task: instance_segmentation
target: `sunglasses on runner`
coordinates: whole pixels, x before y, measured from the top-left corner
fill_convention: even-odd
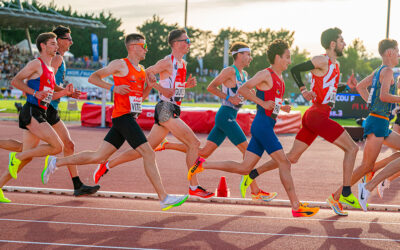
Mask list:
[[[179,42],[183,41],[187,43],[188,44],[190,44],[190,40],[188,37],[187,39],[177,40],[174,41]]]
[[[128,46],[133,45],[140,45],[143,49],[147,49],[147,43],[131,43],[133,44],[129,44]]]

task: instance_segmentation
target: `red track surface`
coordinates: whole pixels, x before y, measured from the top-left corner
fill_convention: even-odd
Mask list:
[[[247,248],[255,249],[266,248],[270,249],[283,248],[309,249],[346,248],[360,249],[371,248],[400,248],[400,213],[390,213],[349,211],[350,215],[346,218],[334,216],[330,210],[321,210],[318,215],[310,219],[303,218],[297,219],[292,218],[289,208],[201,203],[188,202],[170,212],[161,212],[158,201],[149,201],[125,199],[88,197],[84,198],[38,194],[4,193],[14,202],[10,204],[0,204],[0,246],[4,249],[27,248],[31,249],[54,248],[66,248],[68,243],[70,247],[88,247],[92,245],[108,247],[224,249]],[[292,171],[297,193],[302,200],[324,201],[328,195],[336,189],[342,180],[342,152],[334,146],[318,138]],[[128,163],[112,170],[100,181],[102,191],[155,193],[144,173],[141,160],[134,162]],[[157,152],[157,160],[164,184],[168,192],[182,194],[187,192],[185,157],[182,153],[171,151]],[[67,169],[59,170],[52,176],[48,185],[43,185],[39,179],[44,159],[36,159],[18,175],[18,180],[12,180],[6,185],[54,188],[73,188]],[[77,151],[95,149],[101,142],[108,129],[83,128],[78,125],[70,125],[69,129],[75,142]],[[210,171],[199,174],[199,179],[203,186],[211,190],[217,187],[220,176],[226,176],[232,197],[239,197],[239,176],[218,171]],[[267,191],[277,191],[280,199],[287,199],[276,170],[257,179],[261,187]],[[241,153],[226,141],[210,158],[210,160],[231,159],[241,161]],[[381,200],[373,193],[370,203],[400,204],[399,182],[395,182],[385,195],[385,199]],[[22,134],[15,122],[1,121],[0,138],[12,138],[21,140]],[[95,165],[88,165],[79,168],[81,179],[87,184],[93,184],[92,175]],[[294,136],[279,136],[284,148],[288,150],[294,140]],[[2,171],[7,171],[8,152],[0,151]],[[199,135],[203,145],[207,135]],[[362,150],[357,157],[357,164],[361,160]],[[390,155],[389,149],[380,156]],[[125,144],[122,150],[129,148]],[[263,161],[269,159],[264,155]],[[167,138],[173,141],[173,136]]]

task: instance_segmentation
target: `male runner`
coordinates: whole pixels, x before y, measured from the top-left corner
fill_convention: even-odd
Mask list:
[[[196,86],[196,79],[190,75],[186,81],[186,63],[182,58],[190,50],[190,41],[184,29],[176,29],[169,33],[168,41],[173,52],[146,70],[147,73],[153,75],[160,74],[160,83],[154,86],[160,93],[160,99],[155,108],[155,122],[148,136],[148,140],[153,149],[157,147],[170,132],[187,147],[186,163],[189,169],[197,159],[200,144],[199,140],[189,126],[179,118],[180,114],[180,105],[185,93],[185,89]],[[99,165],[94,174],[95,184],[110,169],[120,164],[137,159],[142,156],[133,150],[128,150],[121,155],[110,161]],[[195,178],[190,181],[189,194],[195,196],[206,199],[214,196],[214,193],[207,191],[199,185],[197,179]]]
[[[242,69],[248,67],[252,59],[251,55],[251,51],[248,45],[242,42],[236,42],[231,47],[230,52],[234,60],[233,65],[222,70],[220,74],[211,82],[207,88],[208,91],[222,99],[222,104],[215,117],[215,124],[209,135],[205,146],[199,149],[199,157],[208,158],[222,143],[226,137],[241,151],[244,157],[248,144],[246,137],[236,120],[237,114],[244,102],[244,98],[237,94],[237,90],[247,81],[247,73]],[[258,200],[269,201],[276,197],[277,192],[269,193],[261,190],[254,181],[250,186],[253,200]],[[186,148],[185,144],[165,142],[161,144],[161,150],[170,149],[186,152]],[[221,85],[221,91],[219,88]]]
[[[313,104],[304,114],[302,118],[302,127],[298,133],[291,149],[287,156],[291,163],[297,163],[302,154],[306,151],[318,135],[342,149],[345,154],[343,161],[343,189],[342,194],[337,193],[328,197],[327,201],[336,214],[346,216],[347,214],[338,201],[358,207],[357,199],[351,192],[350,186],[351,178],[358,147],[342,126],[329,118],[330,112],[335,103],[340,74],[337,57],[341,56],[345,45],[340,29],[336,28],[331,28],[324,31],[321,36],[321,44],[326,50],[326,54],[314,57],[309,61],[297,65],[292,68],[291,72],[303,95],[308,100],[312,100]],[[252,180],[260,174],[278,167],[275,161],[269,161],[258,168],[251,171],[249,175],[244,177],[244,180],[248,179]],[[302,82],[300,72],[311,71],[312,77],[311,89],[309,92]],[[353,86],[355,80],[350,78],[349,85]],[[246,185],[241,186],[246,189]]]
[[[24,105],[19,115],[19,127],[23,129],[23,148],[22,152],[10,152],[8,174],[6,171],[0,178],[0,188],[4,186],[11,178],[17,179],[17,172],[21,171],[24,166],[31,161],[33,157],[39,157],[51,154],[57,154],[62,151],[62,142],[54,130],[47,121],[46,111],[52,99],[56,99],[73,93],[73,87],[70,83],[65,89],[61,89],[56,86],[53,69],[50,65],[52,59],[55,55],[58,48],[55,34],[51,32],[41,34],[37,37],[36,44],[40,53],[40,57],[29,62],[14,78],[11,83],[15,87],[21,90],[27,94],[27,101]],[[5,198],[3,192],[0,192],[0,202],[11,202]],[[46,144],[37,145],[42,139]],[[54,93],[54,90],[61,90]]]
[[[294,217],[307,217],[315,215],[320,208],[310,208],[305,204],[300,203],[296,195],[293,182],[290,171],[291,164],[284,152],[282,146],[273,130],[280,109],[286,112],[290,112],[291,107],[288,105],[282,105],[282,101],[284,93],[285,87],[282,76],[282,72],[286,70],[291,62],[289,47],[285,41],[277,39],[273,41],[268,48],[267,53],[271,66],[259,72],[239,89],[239,93],[247,99],[257,103],[257,113],[252,124],[251,129],[252,137],[244,157],[244,160],[240,163],[232,161],[212,162],[207,162],[202,158],[198,158],[195,165],[188,171],[188,180],[194,175],[206,169],[214,169],[241,174],[246,174],[250,172],[259,161],[264,151],[268,153],[277,166],[278,164],[281,181],[289,197],[292,207],[292,213]],[[251,91],[255,86],[257,90],[255,94]],[[249,179],[244,182],[250,182],[253,181]],[[242,192],[242,196],[245,197],[245,192]]]
[[[60,158],[49,156],[46,158],[45,165],[42,175],[42,181],[45,185],[49,181],[49,176],[59,167],[71,165],[81,165],[104,162],[127,141],[131,147],[143,157],[143,161],[146,174],[159,196],[161,208],[165,210],[178,206],[185,202],[188,196],[179,197],[166,194],[155,160],[155,156],[154,152],[147,141],[143,132],[135,120],[142,110],[141,106],[143,99],[147,97],[152,87],[155,82],[155,78],[151,79],[147,78],[144,68],[138,63],[145,58],[147,51],[147,47],[144,36],[140,34],[130,34],[124,39],[128,54],[127,58],[112,61],[109,65],[93,73],[89,78],[89,82],[102,88],[114,90],[115,94],[114,99],[114,107],[112,115],[113,125],[100,146],[96,151],[86,151],[66,157]],[[115,86],[102,80],[102,79],[112,74]],[[144,86],[147,81],[147,87]]]
[[[393,75],[393,69],[399,62],[400,55],[397,41],[392,39],[383,39],[379,44],[379,52],[382,58],[382,65],[366,78],[357,85],[357,89],[364,100],[367,101],[370,113],[366,120],[364,130],[364,136],[367,137],[365,145],[362,164],[354,171],[352,178],[352,184],[354,184],[363,176],[372,170],[375,162],[380,152],[382,145],[384,144],[396,150],[400,150],[400,135],[396,132],[390,130],[389,125],[390,117],[392,117],[392,111],[400,100],[400,96],[396,95],[397,91],[397,87]],[[372,189],[389,177],[400,171],[400,159],[396,159],[389,164],[367,184],[365,183],[360,183],[358,196],[360,204],[365,212],[367,209],[367,200]],[[371,86],[370,92],[366,89]]]
[[[52,60],[51,66],[55,69],[56,84],[63,88],[66,70],[66,66],[63,57],[65,52],[67,52],[72,44],[71,30],[69,28],[59,25],[52,32],[56,34],[57,36],[58,49],[56,55]],[[71,138],[68,130],[64,123],[60,118],[58,112],[58,107],[60,99],[52,100],[47,110],[47,120],[56,132],[62,141],[64,146],[64,156],[74,155],[74,143]],[[77,196],[92,194],[98,191],[100,187],[99,185],[93,186],[88,186],[82,183],[79,177],[76,165],[72,165],[68,167],[74,188],[74,195]],[[73,95],[74,98],[79,97],[80,91],[75,91]]]

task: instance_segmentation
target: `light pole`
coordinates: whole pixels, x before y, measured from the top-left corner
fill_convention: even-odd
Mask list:
[[[388,0],[388,5],[387,20],[387,25],[386,34],[386,38],[389,38],[389,34],[390,18],[390,12],[391,4],[391,0]]]
[[[185,12],[184,23],[184,27],[186,31],[187,29],[187,14],[188,0],[185,0]]]

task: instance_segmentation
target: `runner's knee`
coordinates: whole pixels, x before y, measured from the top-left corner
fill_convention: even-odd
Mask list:
[[[64,152],[73,153],[74,153],[75,146],[73,141],[71,140],[67,140],[69,141],[64,142]]]

